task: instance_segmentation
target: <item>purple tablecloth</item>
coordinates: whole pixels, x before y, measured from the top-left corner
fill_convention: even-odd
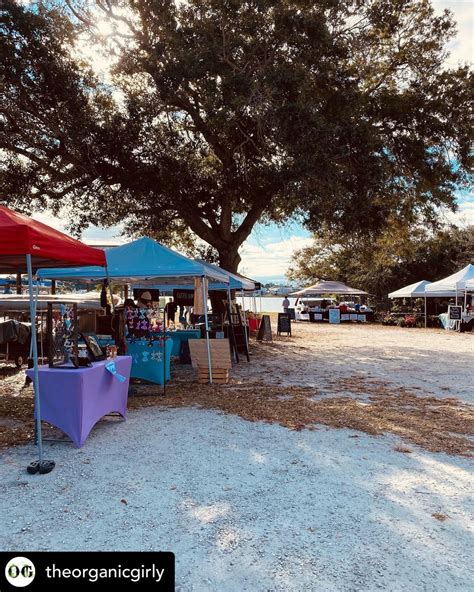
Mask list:
[[[92,367],[87,367],[75,369],[61,369],[39,366],[39,387],[41,410],[41,419],[59,428],[72,438],[77,447],[82,447],[93,426],[105,415],[111,412],[119,412],[125,419],[127,404],[129,380],[132,362],[131,356],[119,356],[114,359],[117,373],[126,377],[125,381],[121,382],[104,367],[110,360],[93,363]],[[28,377],[33,378],[33,369],[27,371]]]

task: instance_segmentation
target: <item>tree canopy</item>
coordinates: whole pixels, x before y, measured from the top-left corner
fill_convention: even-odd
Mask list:
[[[435,281],[451,274],[474,261],[474,225],[463,228],[448,225],[433,232],[424,227],[410,228],[396,224],[392,224],[374,241],[361,237],[344,237],[342,241],[337,239],[327,230],[318,233],[312,245],[295,253],[288,275],[292,279],[308,285],[322,279],[338,280],[365,290],[374,295],[379,299],[385,299],[390,292],[421,280]]]
[[[32,9],[11,0],[3,0],[1,12],[0,201],[18,208],[66,208],[70,213],[71,229],[79,231],[90,223],[104,226],[123,223],[128,233],[148,233],[165,242],[179,241],[189,246],[197,236],[218,253],[221,265],[235,271],[240,260],[238,250],[256,223],[298,217],[313,231],[325,226],[340,232],[375,236],[393,218],[411,223],[416,219],[433,220],[439,206],[454,207],[456,190],[468,183],[472,77],[467,66],[445,69],[446,47],[456,28],[448,11],[436,16],[429,0],[187,0],[103,0],[40,2]],[[104,62],[113,66],[105,75],[89,64],[84,42],[101,49]],[[108,36],[101,33],[107,23]]]

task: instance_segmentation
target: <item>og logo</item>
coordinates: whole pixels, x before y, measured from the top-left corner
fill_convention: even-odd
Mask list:
[[[26,587],[34,580],[35,574],[35,568],[33,563],[27,557],[15,557],[8,562],[5,569],[5,577],[10,584],[16,587]]]

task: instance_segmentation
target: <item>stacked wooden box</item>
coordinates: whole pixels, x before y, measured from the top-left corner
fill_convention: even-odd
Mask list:
[[[229,343],[227,339],[211,339],[209,342],[211,355],[212,383],[223,384],[228,383],[229,379],[229,372],[232,366],[231,356]],[[202,384],[209,382],[209,366],[207,344],[206,339],[191,339],[189,343],[192,365],[198,372],[198,382]]]

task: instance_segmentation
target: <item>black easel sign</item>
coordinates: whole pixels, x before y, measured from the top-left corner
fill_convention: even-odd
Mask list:
[[[257,341],[272,341],[272,334],[270,316],[268,315],[262,315],[262,317],[259,328],[257,336]]]
[[[291,337],[291,318],[289,313],[278,313],[277,335],[284,333]]]
[[[451,322],[451,320],[460,321],[462,318],[462,306],[454,305],[450,305],[448,308],[448,317]]]

